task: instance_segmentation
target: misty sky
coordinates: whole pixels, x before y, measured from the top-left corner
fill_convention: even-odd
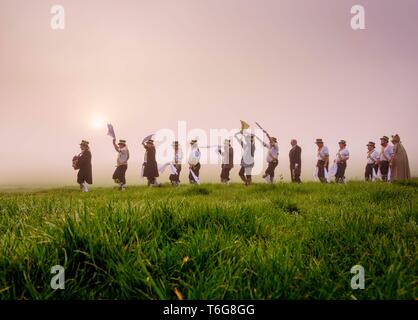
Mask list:
[[[132,154],[127,176],[128,184],[140,183],[139,172],[144,150],[139,143],[143,137],[162,128],[176,129],[178,120],[186,121],[189,129],[237,128],[241,119],[259,122],[279,140],[280,156],[277,174],[289,178],[288,150],[290,138],[297,138],[303,149],[303,180],[313,179],[316,151],[315,138],[324,138],[332,154],[336,154],[339,139],[346,139],[351,155],[346,174],[349,179],[362,178],[365,164],[366,144],[369,140],[378,141],[381,136],[399,133],[407,151],[413,175],[418,173],[417,115],[418,109],[418,0],[338,0],[262,0],[151,0],[144,1],[64,0],[54,1],[0,0],[0,134],[4,141],[0,153],[0,185],[43,184],[75,184],[75,173],[71,166],[71,157],[79,151],[78,145],[82,138],[90,141],[93,155],[93,173],[96,184],[110,184],[116,156],[103,123],[109,121],[114,124],[118,138],[127,139]],[[355,31],[350,28],[350,7],[355,4],[363,4],[366,10],[366,30]],[[61,4],[65,7],[66,30],[54,31],[50,26],[52,4]],[[219,169],[202,168],[202,181],[218,180]],[[238,165],[231,174],[237,182]],[[184,169],[182,181],[187,181]],[[161,181],[169,180],[166,173]]]

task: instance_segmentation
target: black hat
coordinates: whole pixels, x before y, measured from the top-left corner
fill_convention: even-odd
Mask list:
[[[386,136],[384,136],[379,139],[381,140],[386,140],[384,141],[389,142],[389,138]]]
[[[344,140],[340,140],[339,143],[340,144],[346,145],[346,141]]]
[[[315,142],[316,144],[319,143],[323,143],[323,140],[319,138],[315,140],[317,141]]]
[[[365,146],[370,146],[375,147],[375,142],[369,141],[367,145]]]
[[[118,143],[118,145],[126,145],[126,140],[124,140],[120,139]]]

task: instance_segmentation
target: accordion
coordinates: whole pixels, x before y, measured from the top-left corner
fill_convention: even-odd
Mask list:
[[[73,166],[74,170],[78,170],[79,169],[79,165],[78,160],[79,162],[79,156],[74,156],[72,159],[72,168]]]

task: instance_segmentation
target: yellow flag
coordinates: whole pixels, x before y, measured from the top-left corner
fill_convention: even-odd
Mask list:
[[[240,120],[241,124],[241,130],[244,130],[249,128],[250,126],[248,123],[242,120]]]

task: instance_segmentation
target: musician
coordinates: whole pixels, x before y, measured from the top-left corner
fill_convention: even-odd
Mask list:
[[[83,139],[80,145],[81,153],[73,158],[73,169],[78,170],[77,177],[77,182],[80,186],[81,192],[89,192],[88,184],[92,184],[92,162],[91,164],[92,157],[89,146],[89,142]]]

